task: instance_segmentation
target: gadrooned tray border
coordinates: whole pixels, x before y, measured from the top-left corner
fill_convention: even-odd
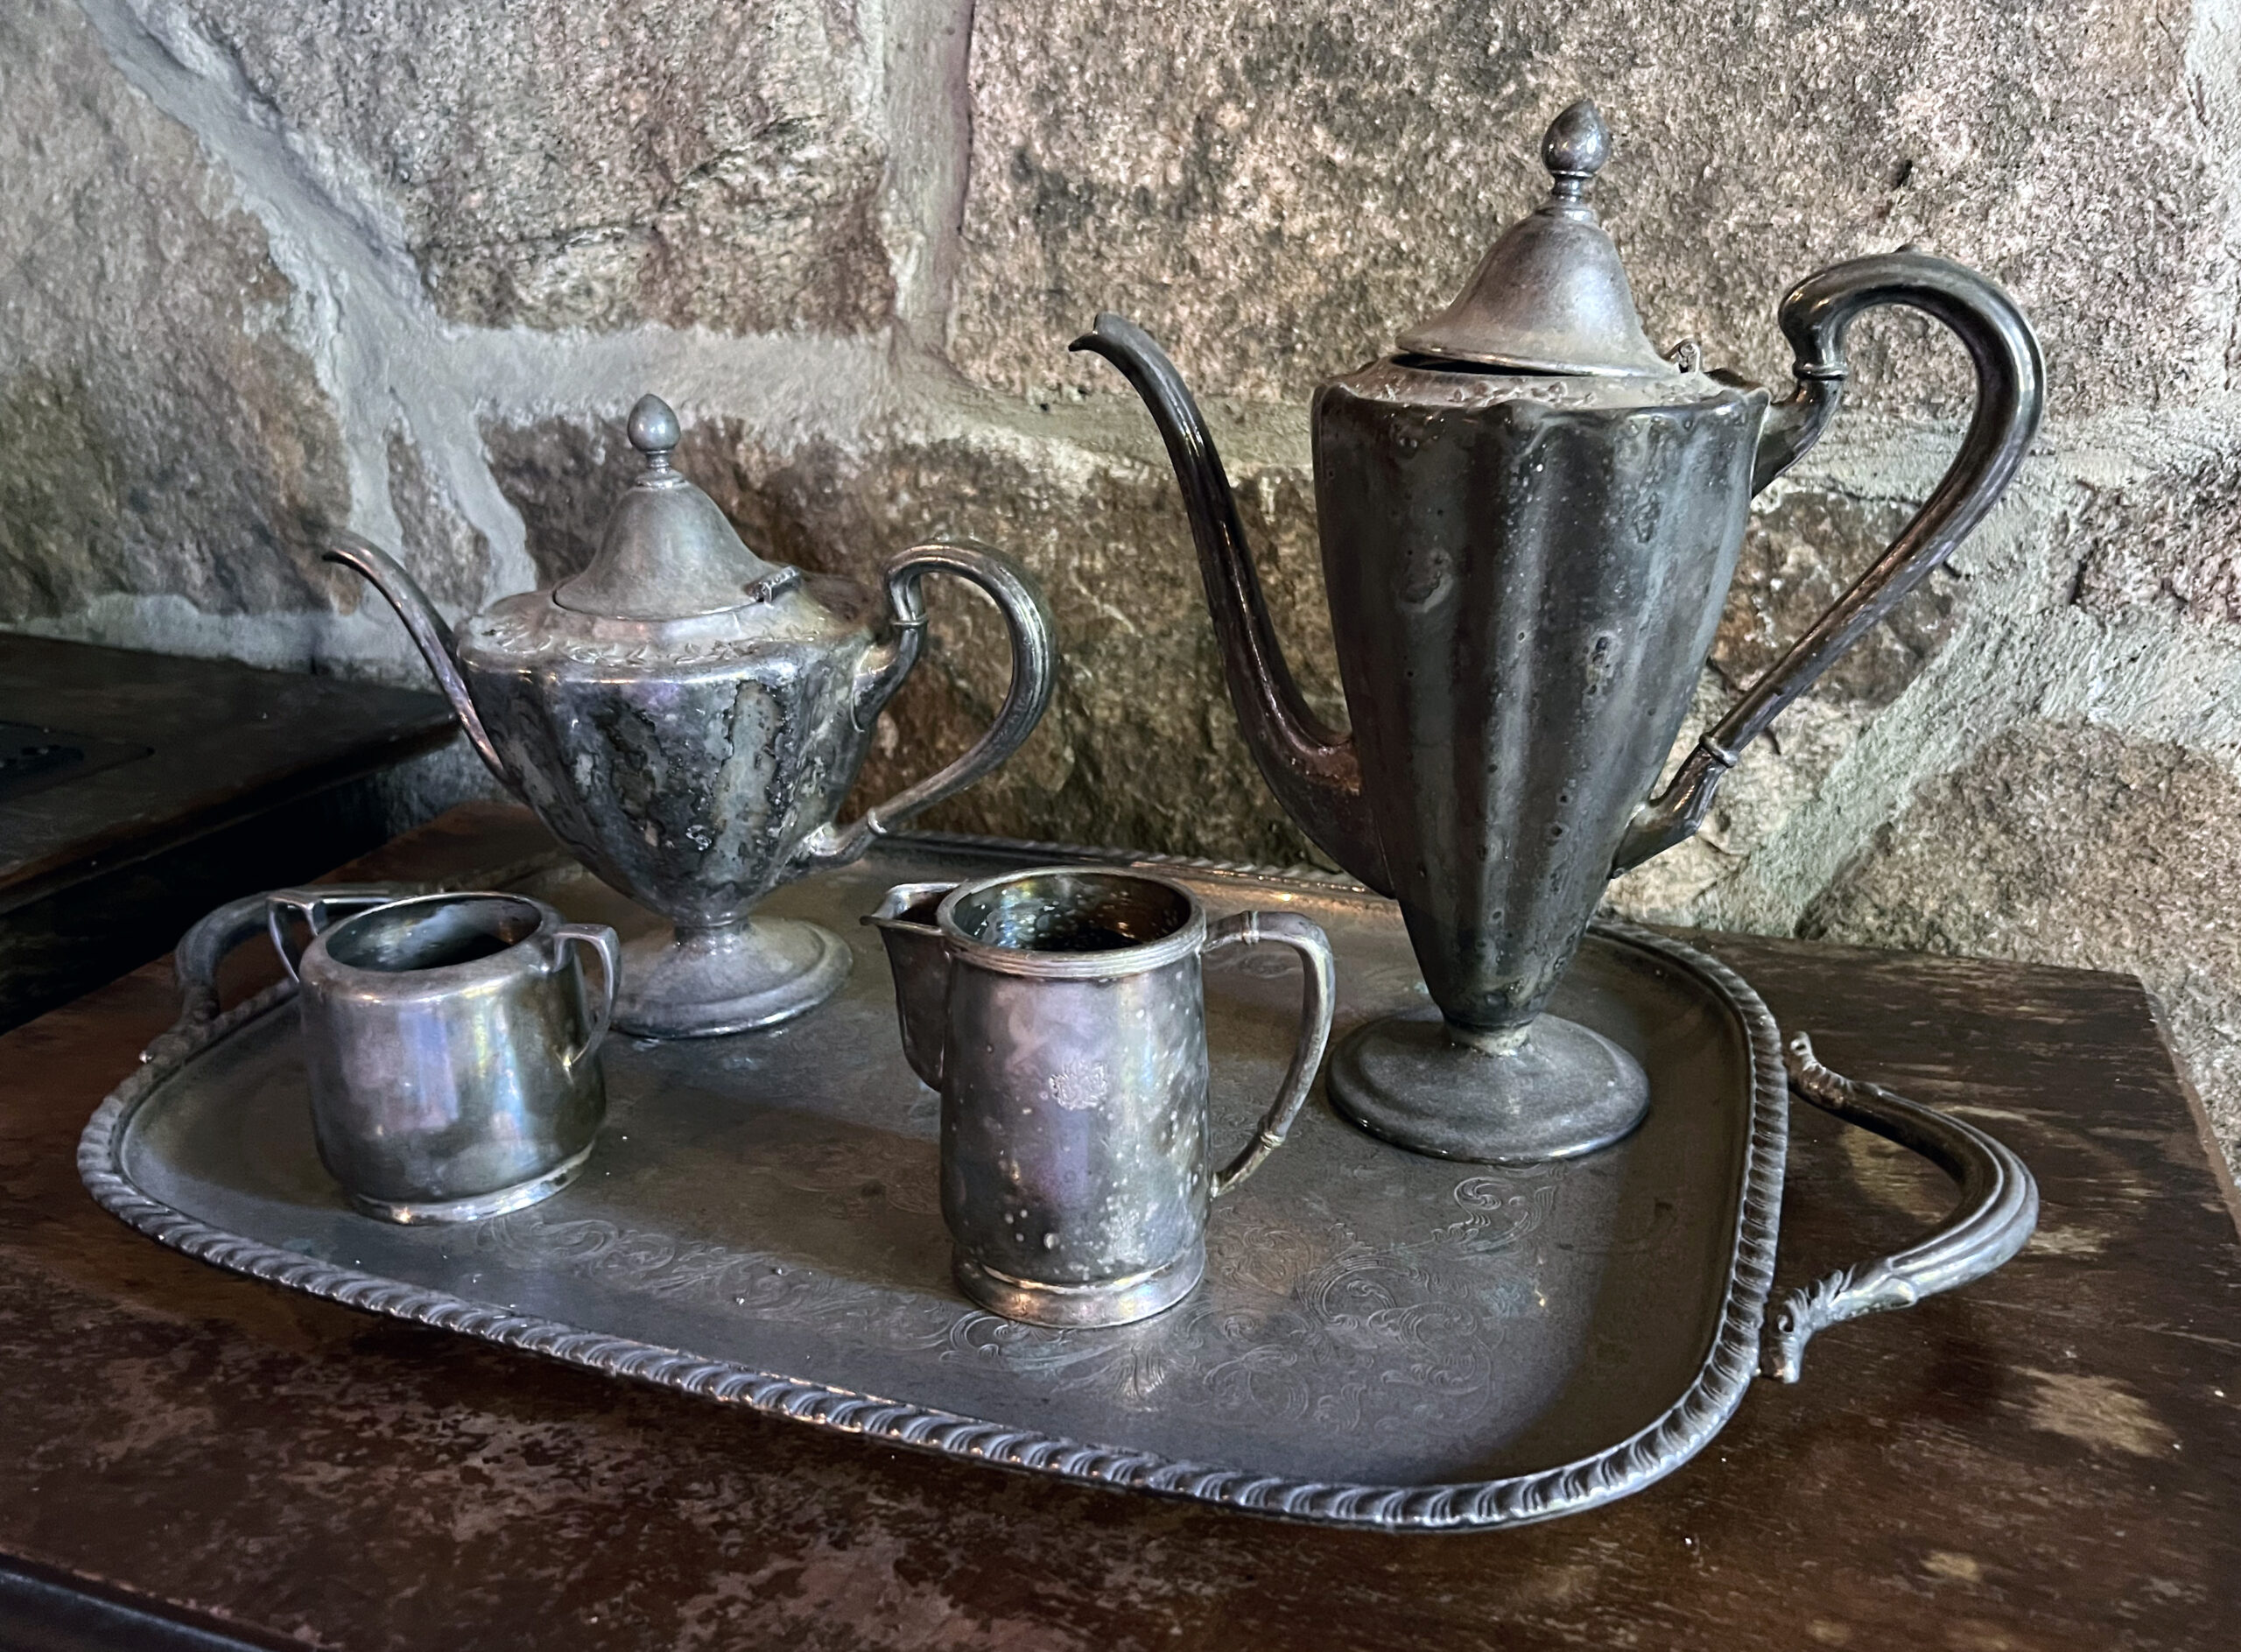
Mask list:
[[[1694,973],[1712,987],[1745,1023],[1753,1072],[1752,1118],[1732,1267],[1712,1349],[1690,1387],[1657,1422],[1597,1454],[1554,1469],[1487,1481],[1398,1487],[1297,1480],[1098,1445],[764,1372],[484,1304],[290,1252],[214,1227],[144,1194],[123,1172],[120,1155],[130,1117],[159,1086],[233,1032],[294,997],[293,982],[277,983],[198,1028],[174,1029],[149,1045],[139,1069],[101,1102],[81,1135],[77,1163],[81,1180],[103,1209],[164,1245],[224,1269],[360,1309],[450,1331],[599,1371],[896,1445],[1107,1487],[1143,1491],[1318,1524],[1380,1530],[1462,1531],[1522,1525],[1580,1511],[1629,1495],[1681,1466],[1706,1445],[1732,1415],[1758,1369],[1760,1337],[1773,1278],[1787,1140],[1788,1090],[1778,1027],[1756,992],[1733,970],[1683,943],[1607,917],[1590,928]],[[931,832],[887,839],[896,847],[1163,866],[1352,893],[1360,885],[1322,872]]]

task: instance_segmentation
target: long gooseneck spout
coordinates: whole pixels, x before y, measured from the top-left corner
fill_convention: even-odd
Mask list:
[[[519,784],[489,736],[457,665],[453,633],[421,589],[394,557],[355,534],[338,531],[323,559],[349,566],[371,583],[393,608],[418,648],[479,756],[501,783],[518,793]]]
[[[1231,695],[1244,735],[1263,777],[1293,820],[1345,870],[1381,894],[1391,890],[1383,852],[1364,796],[1361,770],[1352,736],[1327,728],[1308,707],[1289,670],[1271,623],[1229,482],[1198,407],[1172,362],[1146,332],[1123,318],[1107,312],[1070,348],[1099,354],[1118,368],[1141,396],[1164,439],[1191,523]]]

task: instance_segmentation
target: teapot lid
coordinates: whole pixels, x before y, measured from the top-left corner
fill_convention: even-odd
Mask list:
[[[724,514],[699,488],[671,467],[670,458],[680,438],[679,420],[666,403],[649,393],[636,404],[627,424],[629,441],[646,459],[646,467],[615,507],[599,551],[586,568],[554,588],[551,601],[563,608],[596,617],[650,622],[683,619],[718,613],[765,600],[790,582],[794,570],[764,560],[746,545]]]
[[[1553,185],[1549,199],[1536,212],[1509,228],[1488,251],[1461,296],[1450,307],[1401,334],[1397,346],[1404,353],[1539,374],[1608,376],[1665,375],[1673,370],[1644,334],[1618,251],[1584,198],[1595,175],[1610,157],[1611,131],[1591,100],[1582,99],[1560,113],[1545,134],[1541,152]]]

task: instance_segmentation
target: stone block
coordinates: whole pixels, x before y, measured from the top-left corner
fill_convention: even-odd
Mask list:
[[[206,614],[231,615],[323,606],[338,582],[316,559],[320,534],[348,511],[348,482],[334,408],[287,325],[292,289],[270,259],[267,238],[189,134],[126,84],[76,6],[56,0],[24,0],[0,11],[0,623],[35,622],[69,615],[108,594],[179,598]]]
[[[2138,973],[2163,1001],[2172,1033],[2232,1158],[2241,1149],[2241,926],[2233,920],[2241,909],[2241,784],[2228,768],[2175,743],[2133,739],[2094,726],[2025,723],[2005,731],[1954,772],[1923,788],[1903,815],[1879,828],[1862,854],[1805,911],[1800,934],[1874,946],[2007,958]]]
[[[2072,600],[2085,611],[2107,620],[2150,612],[2174,621],[2222,627],[2241,626],[2241,452],[2214,446],[2190,462],[2166,468],[2132,485],[2093,489],[2066,524],[2064,545],[2071,548],[2076,568]]]
[[[193,29],[235,61],[339,194],[370,197],[375,216],[388,215],[445,316],[491,326],[616,328],[650,321],[737,332],[876,330],[890,313],[895,289],[880,221],[886,147],[878,123],[882,87],[879,7],[797,0],[537,0],[496,6],[460,6],[440,0],[150,0],[142,7],[164,30]]]
[[[404,543],[413,549],[413,568],[425,593],[445,611],[457,613],[474,612],[494,594],[489,588],[492,557],[488,538],[461,517],[453,501],[430,474],[418,450],[404,433],[392,431],[386,440],[389,499]],[[367,588],[352,576],[350,590],[362,601]]]
[[[1842,492],[1810,485],[1786,487],[1755,508],[1710,661],[1725,685],[1738,695],[1755,683],[1865,572],[1914,514],[1910,506],[1858,499]],[[1851,701],[1870,711],[1892,703],[1949,637],[1963,582],[1949,567],[1936,571],[1835,664],[1811,692],[1819,699]]]
[[[1701,340],[1710,360],[1776,382],[1789,362],[1773,319],[1787,284],[1837,260],[1911,242],[1982,269],[2011,287],[2042,332],[2057,407],[2069,413],[2222,390],[2231,298],[2227,172],[2208,143],[2224,102],[2194,95],[2231,70],[2215,28],[2180,0],[2115,8],[2075,0],[2027,9],[1912,0],[1867,9],[1846,0],[1721,11],[1658,4],[1348,6],[1324,0],[1199,0],[1122,9],[1084,0],[981,0],[973,15],[972,164],[953,354],[980,382],[1040,396],[1113,388],[1111,371],[1063,348],[1103,307],[1127,312],[1161,339],[1202,393],[1300,401],[1319,379],[1384,352],[1400,327],[1450,301],[1493,236],[1546,193],[1537,148],[1544,123],[1577,95],[1594,95],[1614,126],[1619,147],[1595,194],[1626,257],[1651,337]],[[1966,398],[1958,352],[1916,320],[1865,322],[1856,355],[1859,399],[1912,415],[1957,413]]]

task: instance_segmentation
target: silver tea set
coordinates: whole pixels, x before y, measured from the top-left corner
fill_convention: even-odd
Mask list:
[[[1964,267],[1910,250],[1841,264],[1801,281],[1780,307],[1796,365],[1785,396],[1650,344],[1617,251],[1587,199],[1612,143],[1591,102],[1564,109],[1543,138],[1549,199],[1495,243],[1454,305],[1400,334],[1396,352],[1323,385],[1313,398],[1313,460],[1324,575],[1351,728],[1337,732],[1312,715],[1283,661],[1212,438],[1180,376],[1147,333],[1109,313],[1073,346],[1112,361],[1149,408],[1181,485],[1240,725],[1276,799],[1337,865],[1399,905],[1429,996],[1423,1010],[1355,1027],[1331,1056],[1327,1088],[1335,1110],[1398,1149],[1466,1161],[1525,1163],[1586,1154],[1626,1136],[1650,1104],[1648,1075],[1608,1038],[1543,1011],[1611,878],[1691,836],[1744,747],[1956,547],[2012,479],[2041,417],[2043,369],[2032,329],[1999,286]],[[978,545],[921,544],[891,559],[878,593],[762,558],[673,462],[679,422],[650,395],[629,414],[628,437],[644,460],[588,567],[548,589],[507,598],[451,631],[394,557],[347,534],[332,549],[394,606],[488,767],[593,873],[671,924],[629,945],[517,895],[470,893],[397,903],[318,888],[272,896],[273,938],[299,979],[320,1154],[360,1209],[394,1221],[479,1220],[558,1192],[586,1162],[601,1118],[600,1041],[749,1034],[816,1010],[848,975],[849,947],[825,929],[754,910],[776,886],[861,858],[876,839],[1001,763],[1033,731],[1051,695],[1057,657],[1048,608],[1017,562]],[[1281,911],[1212,917],[1184,885],[1135,869],[1071,865],[894,890],[867,918],[885,944],[908,1065],[940,1095],[940,1199],[959,1289],[990,1312],[1043,1325],[1113,1326],[1160,1312],[1189,1293],[1205,1271],[1209,1206],[1283,1142],[1317,1079],[1331,1030],[1332,955],[1315,925]],[[1850,323],[1884,304],[1918,309],[1956,334],[1976,369],[1975,413],[1945,479],[1878,561],[1708,733],[1653,798],[1712,642],[1753,498],[1813,445],[1840,405]],[[995,721],[966,755],[845,826],[838,821],[882,711],[920,656],[926,573],[956,573],[992,597],[1009,629],[1012,684]],[[1305,981],[1292,1065],[1248,1144],[1213,1168],[1203,957],[1258,944],[1294,953]]]

